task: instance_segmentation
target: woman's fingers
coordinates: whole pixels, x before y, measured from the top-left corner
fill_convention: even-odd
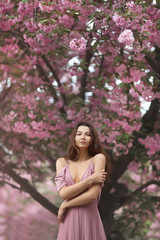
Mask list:
[[[62,223],[63,218],[63,215],[58,215],[58,217],[57,217],[60,223],[61,221]]]
[[[61,216],[62,217],[58,217],[59,222],[63,222],[63,217]]]
[[[93,175],[93,179],[95,183],[100,183],[104,182],[107,174],[107,172],[105,172],[104,168],[103,170],[99,170],[94,173]]]
[[[100,170],[100,173],[101,181],[104,182],[106,178],[107,172],[104,171],[106,170]]]

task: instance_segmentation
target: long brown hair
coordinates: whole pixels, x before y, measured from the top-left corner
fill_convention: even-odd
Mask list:
[[[73,161],[77,161],[79,157],[79,153],[80,153],[79,149],[76,145],[75,138],[77,130],[79,126],[86,126],[90,129],[91,139],[91,143],[89,147],[88,148],[88,154],[89,152],[90,156],[94,156],[99,153],[101,153],[105,155],[106,159],[106,163],[105,170],[107,171],[107,175],[106,180],[108,182],[110,181],[111,165],[110,157],[109,156],[105,151],[99,139],[98,133],[97,132],[93,126],[93,125],[88,122],[82,121],[84,122],[79,122],[74,128],[72,131],[70,138],[70,140],[67,154],[64,159],[68,159]]]

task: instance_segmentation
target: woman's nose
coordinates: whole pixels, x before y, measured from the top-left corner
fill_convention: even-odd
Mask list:
[[[81,135],[81,139],[84,139],[85,137],[85,135]]]

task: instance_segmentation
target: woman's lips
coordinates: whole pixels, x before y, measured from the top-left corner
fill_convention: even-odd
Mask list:
[[[80,144],[86,144],[86,142],[84,141],[80,141]]]

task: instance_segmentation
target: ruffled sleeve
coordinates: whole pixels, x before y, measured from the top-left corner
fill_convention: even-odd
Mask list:
[[[54,181],[56,185],[57,191],[59,192],[62,187],[66,185],[67,185],[65,178],[65,174],[66,166],[65,166],[54,179]]]

